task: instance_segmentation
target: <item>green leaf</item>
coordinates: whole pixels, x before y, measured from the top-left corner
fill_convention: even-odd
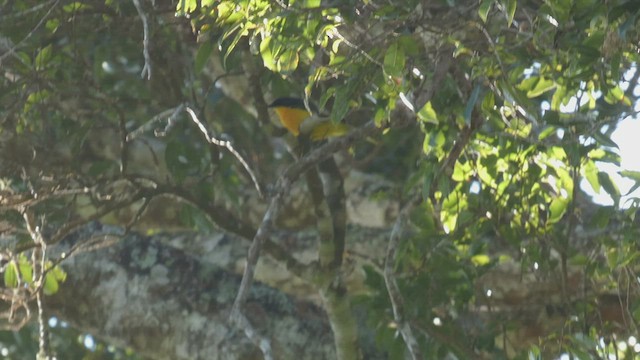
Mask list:
[[[620,166],[621,160],[620,155],[614,152],[609,150],[608,148],[604,148],[600,147],[592,150],[587,154],[589,159],[590,159],[602,162],[611,163],[617,166]]]
[[[179,0],[178,4],[176,8],[178,13],[185,14],[191,13],[197,9],[197,0]]]
[[[528,360],[538,360],[542,359],[541,355],[541,351],[539,347],[535,345],[532,345],[530,348],[528,356]]]
[[[276,63],[276,68],[278,72],[285,74],[289,74],[296,70],[298,66],[299,60],[299,56],[297,51],[293,49],[285,49],[278,57]]]
[[[519,90],[526,92],[530,91],[538,82],[540,78],[539,76],[531,76],[527,78],[526,78],[519,83],[516,87]]]
[[[86,9],[90,9],[91,7],[90,5],[80,2],[77,1],[64,5],[62,10],[68,13],[76,12],[80,10]]]
[[[304,0],[303,3],[303,8],[309,9],[316,8],[320,7],[321,3],[321,0]]]
[[[599,171],[594,161],[588,161],[584,167],[584,174],[587,180],[592,188],[596,194],[600,193],[601,186],[599,180],[598,173]]]
[[[489,114],[493,112],[496,105],[495,100],[495,96],[493,92],[487,92],[482,102],[481,106],[482,110],[485,114]]]
[[[404,50],[399,42],[394,42],[387,50],[386,55],[385,53],[383,68],[386,75],[394,77],[400,77],[403,75],[405,66],[406,59]]]
[[[619,189],[615,182],[611,177],[611,175],[605,172],[599,172],[598,177],[603,189],[610,195],[613,200],[615,204],[618,204],[620,199],[621,194]]]
[[[618,86],[614,87],[608,91],[604,98],[605,101],[610,104],[614,105],[622,103],[623,104],[627,106],[631,106],[631,102],[628,97],[625,96],[624,91]]]
[[[552,97],[551,104],[551,110],[555,111],[559,111],[560,106],[565,103],[565,97],[567,93],[567,89],[565,86],[559,85],[554,93]]]
[[[619,172],[620,175],[627,178],[631,179],[635,181],[635,183],[629,190],[626,195],[633,193],[636,189],[640,187],[640,171],[639,171],[624,170]]]
[[[65,281],[67,274],[59,266],[55,266],[57,267],[49,268],[45,276],[45,280],[44,284],[43,289],[45,295],[52,295],[56,293],[59,289],[59,284]]]
[[[554,126],[545,126],[542,131],[541,130],[538,136],[538,140],[542,140],[553,134],[556,134],[557,132],[557,128]]]
[[[640,171],[623,170],[619,172],[620,175],[636,181],[640,181]]]
[[[341,121],[346,115],[350,108],[349,103],[353,90],[353,86],[351,82],[350,82],[336,89],[335,94],[333,107],[331,113],[331,120],[336,123]]]
[[[50,19],[45,23],[45,27],[50,33],[54,33],[58,28],[60,24],[60,20],[58,19]]]
[[[464,113],[464,119],[466,124],[469,125],[471,121],[471,117],[473,110],[481,92],[482,87],[478,84],[473,89],[469,99],[467,102]]]
[[[242,38],[246,36],[247,32],[246,30],[242,29],[236,33],[232,41],[227,48],[224,55],[223,60],[223,64],[225,68],[228,68],[226,64],[228,58],[239,42]]]
[[[423,150],[425,154],[430,154],[433,150],[437,154],[442,152],[442,148],[443,148],[446,142],[446,137],[443,131],[441,130],[439,131],[430,132],[426,134],[423,143]]]
[[[271,47],[272,37],[266,37],[261,41],[260,46],[260,52],[265,67],[272,71],[276,71],[276,61],[274,55],[272,51],[272,45]]]
[[[6,265],[4,273],[4,285],[9,288],[16,288],[18,285],[18,267],[15,261],[11,261]]]
[[[600,144],[604,146],[610,147],[618,149],[619,148],[617,144],[607,135],[603,134],[598,131],[595,131],[592,135],[593,138]]]
[[[21,259],[18,266],[20,271],[20,275],[22,280],[29,284],[33,282],[33,271],[32,266],[25,257],[24,259]]]
[[[437,117],[437,113],[435,111],[432,106],[431,101],[429,101],[421,108],[417,115],[419,121],[430,123],[437,125],[439,122]]]
[[[550,213],[549,220],[548,218],[548,223],[551,224],[558,222],[562,218],[566,211],[570,200],[559,197],[555,197],[552,201],[549,207]]]
[[[196,54],[194,66],[195,74],[199,74],[205,66],[211,55],[214,47],[212,41],[206,41],[201,45]]]
[[[52,56],[52,45],[49,45],[40,50],[35,59],[35,64],[36,70],[43,70],[46,66]]]
[[[513,22],[513,21],[517,7],[517,0],[506,0],[504,1],[503,2],[503,7],[505,8],[507,20],[507,25],[510,26]]]
[[[45,295],[52,295],[58,292],[59,288],[59,283],[55,276],[54,276],[50,273],[45,274],[45,279],[43,289]]]
[[[483,0],[478,10],[478,14],[481,19],[485,24],[487,21],[488,14],[494,1],[495,0]]]
[[[555,88],[556,86],[555,82],[553,80],[549,80],[542,77],[541,77],[534,87],[526,93],[528,98],[533,98],[542,95],[542,94]]]
[[[481,266],[489,264],[491,261],[490,257],[488,255],[484,254],[478,254],[480,255],[475,255],[471,257],[471,261],[474,265],[479,266]]]

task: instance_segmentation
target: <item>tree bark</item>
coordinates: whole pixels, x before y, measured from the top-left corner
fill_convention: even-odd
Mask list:
[[[239,284],[240,276],[153,239],[132,234],[126,236],[113,245],[71,256],[62,263],[69,276],[56,295],[47,299],[46,307],[50,312],[81,330],[87,331],[116,345],[132,348],[142,356],[155,359],[261,359],[260,351],[248,341],[243,334],[233,330],[227,323],[227,316]],[[245,308],[245,314],[261,334],[270,338],[275,358],[280,359],[334,359],[336,355],[332,333],[325,314],[319,307],[308,301],[299,301],[278,291],[261,284],[254,284]],[[96,223],[71,237],[70,242],[76,242],[106,234],[105,229]]]

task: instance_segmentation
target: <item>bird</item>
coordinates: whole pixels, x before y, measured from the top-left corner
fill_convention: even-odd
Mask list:
[[[333,137],[337,137],[345,135],[348,131],[348,127],[344,124],[338,123],[333,123],[328,117],[322,117],[317,114],[317,108],[311,103],[308,110],[303,99],[294,97],[281,97],[274,100],[269,107],[274,109],[282,125],[292,134],[297,137],[303,136],[308,138],[313,141],[321,141]],[[311,113],[309,110],[316,113]]]
[[[281,97],[273,101],[269,106],[275,110],[282,125],[298,139],[298,150],[303,154],[309,150],[313,142],[319,143],[329,138],[345,135],[349,129],[345,124],[332,122],[329,118],[319,116],[317,109],[313,104],[309,104],[309,110],[303,99],[292,97]],[[344,185],[344,181],[335,159],[332,156],[318,163],[318,171],[325,175],[321,181],[326,182],[327,186],[320,185],[319,198],[324,197],[330,213],[332,225],[332,238],[334,249],[333,266],[341,266],[345,247],[346,221],[346,211]],[[311,172],[307,172],[309,184],[314,182]],[[316,189],[312,198],[316,201],[322,201],[317,198],[317,187],[313,187]]]

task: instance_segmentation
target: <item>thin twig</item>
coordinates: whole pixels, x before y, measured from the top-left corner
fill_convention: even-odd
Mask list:
[[[276,191],[273,196],[265,214],[262,222],[255,235],[251,245],[248,251],[247,261],[239,289],[230,314],[230,321],[239,326],[241,325],[241,313],[240,308],[244,303],[251,287],[255,274],[255,270],[259,257],[262,245],[270,235],[274,221],[279,211],[285,193],[284,189],[290,187],[291,181],[285,177],[281,177],[278,182]]]
[[[203,135],[208,143],[214,145],[227,149],[241,164],[250,177],[259,195],[264,198],[264,192],[259,182],[257,177],[243,156],[235,149],[230,141],[221,140],[216,138],[211,135],[205,125],[201,122],[193,109],[185,104],[182,104],[174,108],[166,110],[157,115],[135,130],[129,133],[126,137],[126,141],[130,141],[138,137],[143,133],[149,130],[156,122],[167,119],[167,123],[164,129],[160,131],[155,131],[155,136],[165,136],[168,131],[175,125],[178,114],[183,111],[187,112],[194,123]]]
[[[405,320],[405,316],[403,308],[403,299],[396,281],[394,273],[394,268],[398,247],[400,243],[402,233],[406,224],[410,211],[421,201],[421,195],[403,207],[399,213],[391,233],[389,240],[385,259],[384,272],[384,279],[391,303],[395,322],[398,330],[402,336],[412,358],[415,360],[423,358],[416,338],[413,333],[410,323]]]
[[[248,339],[254,343],[262,352],[263,356],[265,360],[273,360],[274,358],[272,352],[270,339],[267,338],[259,334],[253,327],[246,317],[240,313],[236,313],[236,319],[238,325],[244,332]]]
[[[49,342],[49,337],[48,324],[45,318],[44,311],[44,306],[42,300],[42,290],[38,290],[36,294],[36,301],[38,313],[39,335],[39,350],[37,358],[40,359],[51,359],[50,355]]]
[[[47,245],[41,232],[40,227],[36,225],[36,221],[31,210],[27,208],[23,210],[23,217],[28,231],[35,245],[32,255],[33,281],[37,307],[38,311],[39,337],[39,347],[38,358],[43,359],[48,359],[50,354],[49,343],[49,335],[47,323],[44,314],[44,309],[42,301],[46,271],[45,267],[46,261],[46,255]],[[28,282],[30,279],[26,279]]]
[[[87,186],[82,188],[58,189],[46,194],[41,194],[34,192],[32,197],[25,197],[24,194],[19,194],[7,197],[2,197],[0,194],[0,206],[3,208],[20,209],[36,205],[41,202],[50,199],[59,197],[88,194],[93,190]]]
[[[1,16],[0,17],[0,21],[6,21],[10,19],[13,19],[21,17],[30,14],[30,13],[38,11],[54,2],[55,0],[52,0],[45,2],[24,10],[16,12],[14,11],[11,13]]]
[[[157,136],[164,136],[167,131],[175,124],[175,120],[180,112],[184,110],[185,106],[186,105],[182,104],[174,108],[166,110],[158,114],[148,121],[136,129],[127,134],[126,139],[127,142],[131,141],[137,138],[144,133],[151,129],[155,123],[167,119],[167,124],[164,130],[156,133]]]
[[[146,74],[147,80],[151,80],[151,69],[152,71],[151,59],[149,51],[149,29],[148,20],[146,15],[139,1],[140,0],[132,0],[135,6],[139,16],[143,24],[143,54],[145,63],[141,72],[141,78],[145,78]]]
[[[190,107],[186,106],[185,109],[190,116],[192,120],[198,127],[204,136],[208,143],[213,144],[220,147],[226,148],[231,154],[235,156],[237,160],[241,163],[245,170],[249,175],[258,193],[262,197],[264,197],[264,193],[260,184],[258,181],[257,177],[252,170],[249,165],[239,152],[235,150],[233,146],[230,141],[220,140],[210,135],[207,129],[204,125],[198,118],[196,114]]]

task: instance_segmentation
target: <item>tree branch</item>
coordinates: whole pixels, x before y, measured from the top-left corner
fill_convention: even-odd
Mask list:
[[[151,78],[152,65],[149,50],[149,28],[147,16],[144,11],[139,1],[140,0],[132,0],[135,6],[139,16],[143,24],[143,54],[145,63],[141,72],[141,78],[145,78],[145,74],[148,80],[152,79]]]

